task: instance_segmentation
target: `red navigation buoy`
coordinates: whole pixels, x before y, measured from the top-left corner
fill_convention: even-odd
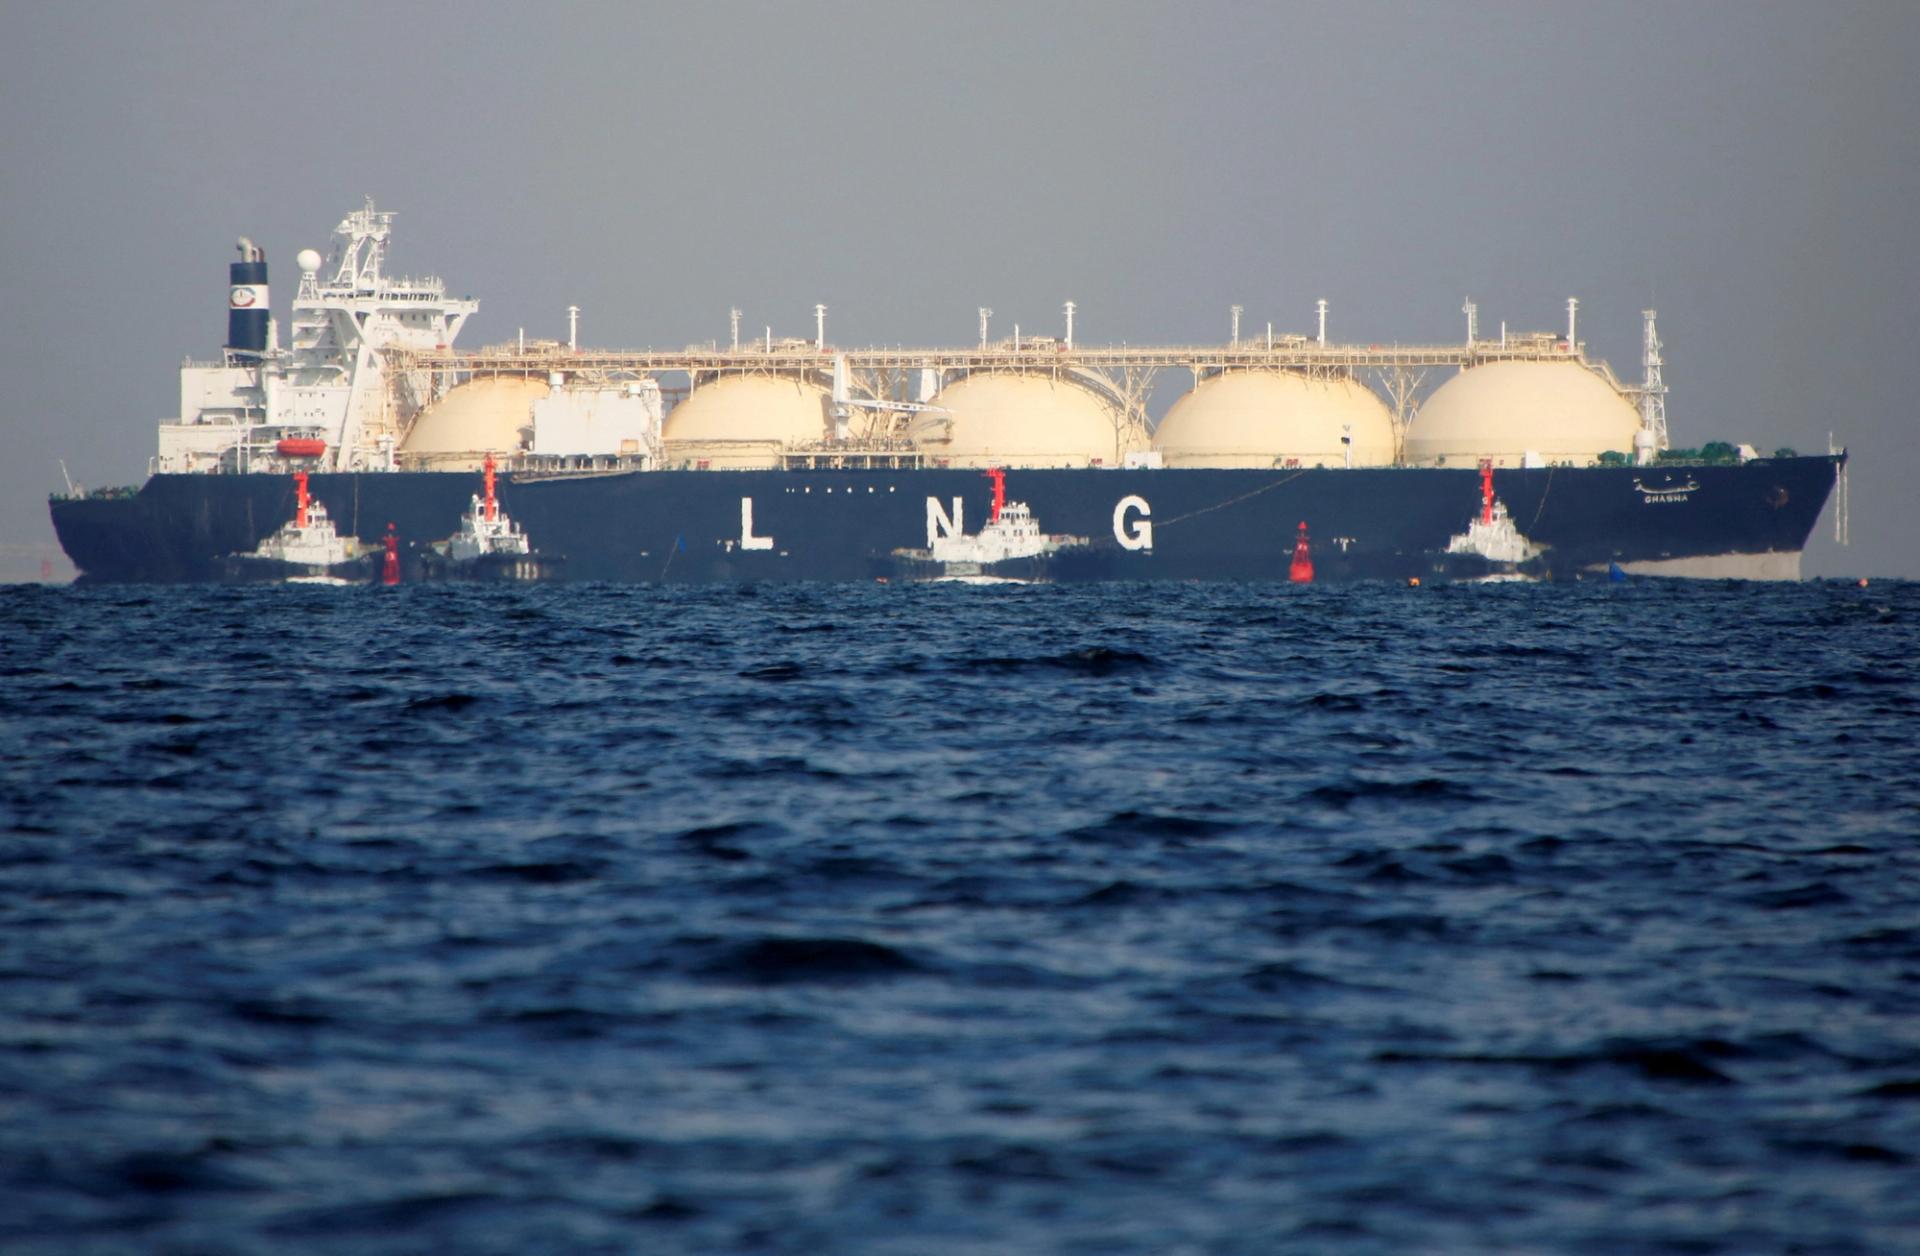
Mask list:
[[[382,585],[393,586],[401,582],[397,535],[394,524],[389,522],[384,540],[385,550],[382,575]]]
[[[1294,583],[1312,583],[1314,576],[1306,521],[1301,521],[1298,526],[1297,536],[1289,571],[1289,580]]]

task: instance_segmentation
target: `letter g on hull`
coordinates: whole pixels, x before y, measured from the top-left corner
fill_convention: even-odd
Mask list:
[[[1117,502],[1113,514],[1113,531],[1116,542],[1123,548],[1132,551],[1151,550],[1153,543],[1153,526],[1150,520],[1151,506],[1145,499],[1137,495],[1128,495]]]

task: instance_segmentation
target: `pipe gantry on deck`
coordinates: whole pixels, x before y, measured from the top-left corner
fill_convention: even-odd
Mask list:
[[[800,346],[611,350],[546,345],[517,349],[389,351],[395,367],[404,370],[452,371],[456,374],[575,373],[635,374],[832,373],[837,365],[850,370],[1028,371],[1180,368],[1203,374],[1236,369],[1267,369],[1332,373],[1401,368],[1462,367],[1497,361],[1575,360],[1600,370],[1605,367],[1586,358],[1582,347],[1545,337],[1446,345],[1324,344],[1290,337],[1269,347],[1263,341],[1229,345],[1067,345],[1057,341],[978,347],[882,347],[848,348]]]

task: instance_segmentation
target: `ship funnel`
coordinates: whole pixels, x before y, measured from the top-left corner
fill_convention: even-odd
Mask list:
[[[242,260],[230,264],[229,315],[226,347],[232,351],[257,355],[265,352],[268,338],[269,304],[268,272],[263,252],[249,238],[242,236],[236,244]]]

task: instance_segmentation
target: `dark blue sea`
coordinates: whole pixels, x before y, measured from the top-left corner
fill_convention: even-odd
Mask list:
[[[0,1249],[10,1253],[551,1252],[956,1253],[1915,1252],[1920,1240],[1920,584],[1647,584],[1402,586],[0,589]]]

